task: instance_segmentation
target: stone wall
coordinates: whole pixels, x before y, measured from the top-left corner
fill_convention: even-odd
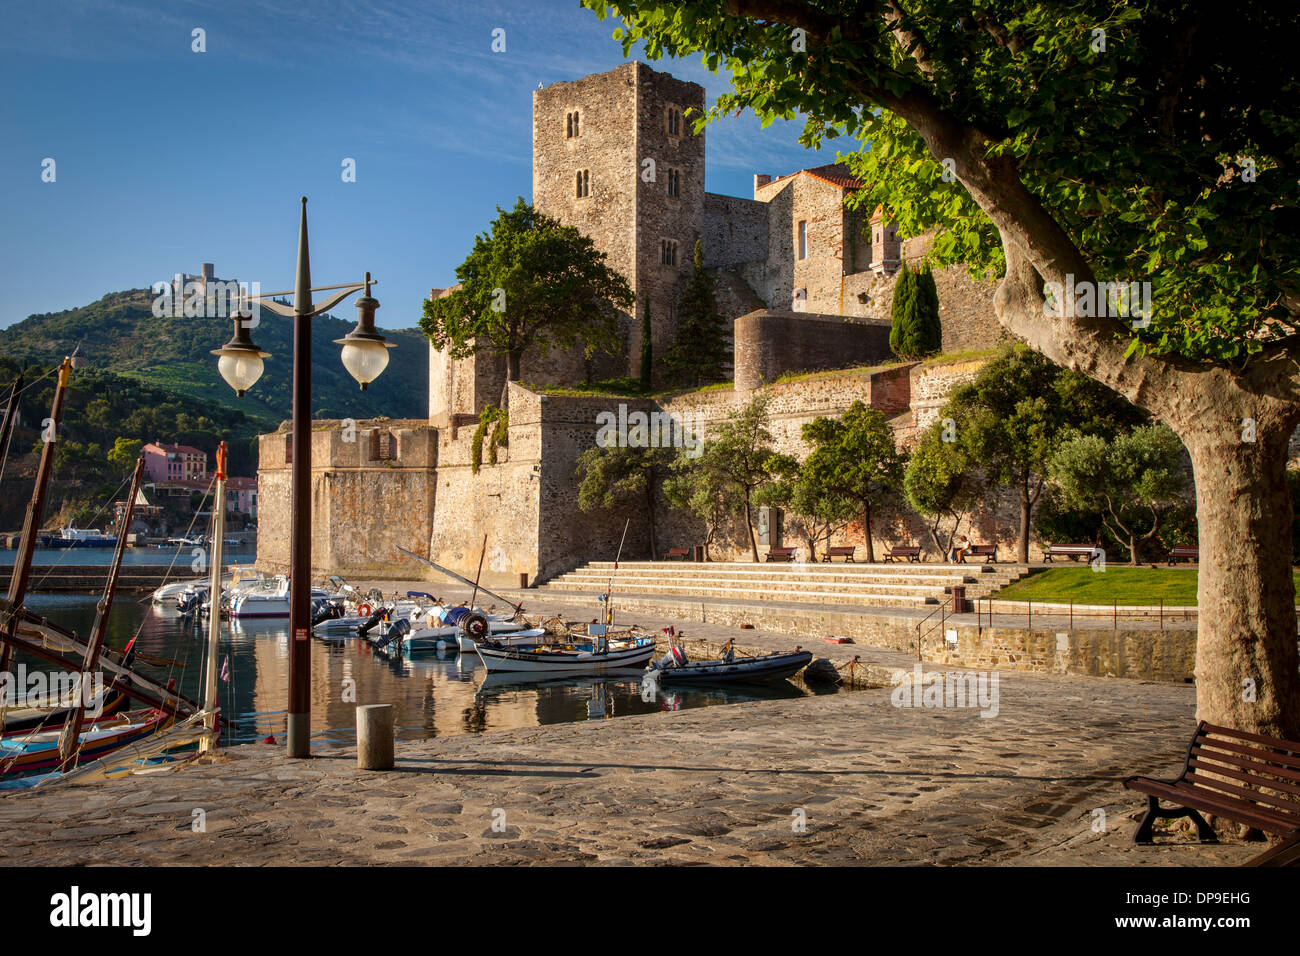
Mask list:
[[[769,248],[769,222],[767,205],[759,201],[705,192],[702,234],[706,266],[710,268],[725,267],[766,260]]]
[[[314,421],[312,436],[312,576],[334,573],[355,574],[387,573],[398,561],[397,545],[420,553],[426,547],[433,514],[437,460],[437,432],[422,421],[377,420],[357,422],[355,428],[346,429],[340,421]],[[287,452],[292,437],[287,422],[277,432],[259,437],[259,480],[258,567],[273,573],[288,572],[292,532],[290,487],[291,475]],[[376,459],[370,434],[373,429],[388,433],[395,446],[392,458]]]
[[[877,320],[847,319],[843,317],[789,312],[759,311],[734,319],[734,379],[737,390],[752,390],[789,372],[803,372],[875,364],[889,359],[892,355],[889,345],[890,324]]]
[[[924,432],[939,416],[951,393],[958,386],[972,381],[987,362],[985,357],[966,361],[922,363],[912,367],[910,389],[914,428],[917,434]]]

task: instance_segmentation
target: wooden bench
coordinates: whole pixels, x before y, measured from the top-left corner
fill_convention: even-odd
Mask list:
[[[675,547],[667,550],[664,556],[664,560],[674,560],[678,559],[685,560],[689,559],[691,553],[691,549],[686,547]]]
[[[884,559],[887,563],[901,558],[916,563],[920,562],[921,547],[917,546],[893,546],[885,556]]]
[[[1177,545],[1170,549],[1168,557],[1168,565],[1172,566],[1177,559],[1185,558],[1194,561],[1199,561],[1199,545]]]
[[[1052,562],[1054,556],[1070,557],[1073,561],[1080,557],[1091,558],[1097,550],[1097,546],[1085,544],[1062,544],[1058,545],[1049,544],[1045,546],[1044,562]]]
[[[976,544],[969,547],[965,550],[962,556],[964,558],[968,556],[978,557],[985,556],[985,563],[996,563],[997,549],[996,544]]]
[[[792,547],[771,547],[766,557],[766,561],[779,561],[792,562],[796,556],[797,549]]]
[[[1300,743],[1221,727],[1203,721],[1198,724],[1186,756],[1183,772],[1177,779],[1166,782],[1138,776],[1124,780],[1125,787],[1148,795],[1148,809],[1133,836],[1135,844],[1152,844],[1155,819],[1191,817],[1202,843],[1217,843],[1216,834],[1198,811],[1203,811],[1271,833],[1287,836],[1300,832]],[[1180,808],[1165,811],[1158,805],[1162,799]]]
[[[829,562],[835,557],[840,557],[844,558],[846,563],[855,563],[855,556],[856,546],[831,546],[823,556],[822,561]]]

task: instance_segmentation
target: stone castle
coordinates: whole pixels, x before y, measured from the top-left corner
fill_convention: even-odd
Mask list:
[[[421,575],[419,566],[397,554],[398,545],[459,569],[473,572],[485,532],[489,541],[485,579],[513,583],[546,579],[614,549],[623,521],[578,510],[574,461],[595,439],[598,417],[620,409],[662,411],[704,422],[706,431],[761,387],[773,391],[774,430],[784,451],[803,452],[799,426],[817,416],[837,414],[858,398],[886,411],[903,438],[937,410],[953,381],[973,374],[973,368],[910,364],[870,369],[890,361],[888,312],[895,272],[903,259],[923,255],[925,239],[902,241],[883,209],[868,216],[844,202],[860,185],[843,165],[825,165],[780,176],[755,175],[752,200],[705,192],[705,135],[694,132],[690,116],[704,111],[704,88],[633,62],[608,72],[539,89],[533,93],[533,205],[592,238],[641,300],[650,301],[654,354],[664,354],[676,331],[676,306],[699,239],[717,288],[720,308],[734,328],[731,389],[701,391],[658,403],[650,399],[550,394],[538,387],[638,373],[639,321],[629,314],[621,320],[623,348],[588,365],[581,354],[524,354],[520,382],[509,384],[509,445],[475,475],[471,466],[471,436],[484,406],[498,403],[506,380],[505,358],[482,354],[459,360],[430,349],[428,420],[361,422],[359,435],[324,421],[313,432],[314,559],[320,572]],[[1002,336],[991,307],[993,287],[971,283],[958,268],[937,272],[946,353],[991,347]],[[259,563],[271,569],[288,566],[288,425],[261,439]],[[682,517],[665,514],[658,523],[660,548],[697,543],[698,530]],[[848,368],[858,371],[823,374],[792,388],[773,383],[784,374]],[[636,554],[633,535],[649,535],[642,515],[629,532],[629,554]]]

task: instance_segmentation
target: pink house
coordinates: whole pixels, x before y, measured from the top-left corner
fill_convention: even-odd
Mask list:
[[[145,470],[150,479],[156,482],[203,479],[207,477],[207,461],[206,454],[200,450],[190,446],[154,442],[143,445],[142,452],[145,458]]]

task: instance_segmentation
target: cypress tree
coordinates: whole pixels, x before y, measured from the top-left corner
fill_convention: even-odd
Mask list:
[[[652,358],[651,320],[649,299],[646,295],[641,328],[640,382],[642,390],[648,392],[651,386],[653,356]]]
[[[895,286],[891,309],[890,348],[899,358],[914,359],[940,351],[942,343],[942,331],[939,313],[937,287],[928,266],[914,272],[904,263]]]
[[[694,271],[683,291],[678,310],[679,322],[673,342],[662,359],[666,376],[674,382],[695,386],[719,379],[726,351],[725,338],[725,320],[718,310],[713,276],[704,269],[702,241],[697,240],[694,247]]]
[[[904,261],[895,284],[891,306],[891,329],[889,341],[890,346],[895,355],[901,358],[908,357],[907,342],[916,293],[915,276]]]
[[[927,265],[916,273],[917,307],[916,319],[913,325],[913,353],[918,356],[936,354],[942,350],[942,328],[939,310],[939,301],[936,283],[931,268]]]

